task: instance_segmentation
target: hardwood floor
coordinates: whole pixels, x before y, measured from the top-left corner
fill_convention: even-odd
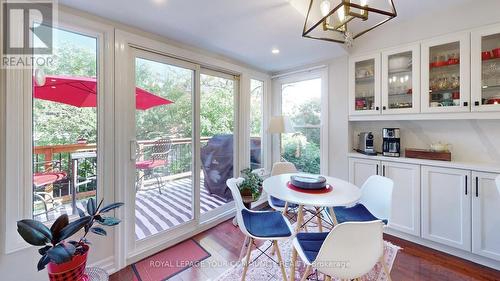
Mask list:
[[[451,281],[474,280],[500,280],[500,272],[477,264],[454,257],[398,238],[386,235],[384,239],[403,248],[398,254],[391,272],[392,280],[417,281]],[[213,280],[232,266],[224,263],[238,260],[241,246],[244,237],[241,233],[238,228],[233,226],[231,220],[229,220],[213,228],[194,237],[193,239],[199,242],[212,256],[206,261],[216,266],[190,268],[168,280],[177,281],[194,281],[198,280],[203,281]],[[112,275],[109,281],[130,281],[134,280],[134,275],[130,265],[124,269]]]

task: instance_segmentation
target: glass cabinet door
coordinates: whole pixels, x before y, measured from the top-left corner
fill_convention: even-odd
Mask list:
[[[382,114],[395,113],[418,113],[420,109],[419,96],[420,96],[419,87],[419,45],[385,52],[382,55]]]
[[[473,77],[472,90],[472,107],[473,111],[483,111],[500,110],[500,28],[497,27],[495,30],[485,30],[480,33],[473,33],[472,38],[472,69],[474,69],[472,77]],[[498,33],[491,33],[495,31]]]
[[[351,106],[350,110],[351,114],[375,114],[379,113],[379,100],[380,96],[379,85],[380,85],[379,78],[379,64],[380,66],[379,57],[371,57],[369,58],[362,58],[351,62],[351,71],[350,75],[351,83],[350,89],[351,95]]]
[[[469,53],[466,49],[468,36],[461,36],[464,38],[445,38],[443,42],[430,43],[426,47],[424,43],[421,51],[427,54],[422,54],[424,58],[422,66],[425,70],[422,74],[422,78],[426,85],[422,87],[425,94],[422,99],[422,111],[433,112],[446,112],[469,111],[469,98],[468,81],[470,81],[468,77],[469,61]]]

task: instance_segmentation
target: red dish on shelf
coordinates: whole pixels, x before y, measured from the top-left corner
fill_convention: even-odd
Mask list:
[[[490,51],[483,51],[481,54],[482,60],[488,60],[492,58],[492,55]]]
[[[496,48],[491,51],[493,58],[500,58],[500,48]]]

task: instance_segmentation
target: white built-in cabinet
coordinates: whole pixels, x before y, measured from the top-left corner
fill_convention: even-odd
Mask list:
[[[471,192],[472,200],[472,252],[479,255],[500,261],[500,194],[497,189],[494,179],[499,175],[495,174],[473,171],[472,178],[473,183]]]
[[[420,112],[420,47],[417,43],[413,45],[396,48],[382,52],[382,79],[381,86],[382,114],[411,114]]]
[[[388,227],[399,231],[418,236],[420,235],[420,165],[415,165],[364,159],[350,158],[349,160],[350,182],[357,186],[361,187],[368,177],[375,175],[381,175],[390,178],[394,181],[394,186],[392,200],[391,216]]]
[[[500,111],[500,24],[496,24],[462,32],[437,37],[407,45],[379,51],[367,55],[350,57],[349,66],[349,116],[369,115],[374,116],[380,115],[403,114],[411,116],[415,114],[464,113],[471,112]]]
[[[421,113],[450,112],[465,112],[470,111],[470,36],[468,32],[461,33],[444,36],[424,41],[421,44]]]
[[[422,192],[422,202],[421,206],[422,212],[422,237],[429,240],[467,251],[471,251],[471,172],[467,170],[452,169],[439,167],[421,166],[422,178],[421,186]]]
[[[380,113],[381,96],[380,95],[380,53],[376,53],[374,54],[366,55],[350,59],[349,64],[349,111],[351,115],[371,115]]]
[[[500,261],[500,193],[497,189],[495,179],[499,174],[452,168],[403,163],[395,161],[384,161],[373,159],[349,157],[349,178],[350,182],[360,187],[371,175],[381,175],[392,179],[394,183],[391,216],[388,227],[399,232],[409,234],[495,260]]]
[[[472,111],[500,111],[500,24],[478,29],[471,32],[471,107]]]

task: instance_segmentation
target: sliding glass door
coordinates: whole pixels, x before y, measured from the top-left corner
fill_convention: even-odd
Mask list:
[[[200,151],[201,168],[200,211],[202,215],[202,220],[210,217],[227,209],[228,203],[232,201],[231,193],[226,184],[226,180],[233,177],[236,171],[234,169],[236,161],[235,152],[235,105],[238,82],[234,76],[210,70],[202,69],[200,77]]]
[[[195,67],[183,62],[144,52],[137,51],[135,58],[135,128],[136,140],[135,173],[135,236],[136,240],[142,240],[179,227],[194,220],[194,190],[196,190],[193,159],[193,105],[195,86]]]

